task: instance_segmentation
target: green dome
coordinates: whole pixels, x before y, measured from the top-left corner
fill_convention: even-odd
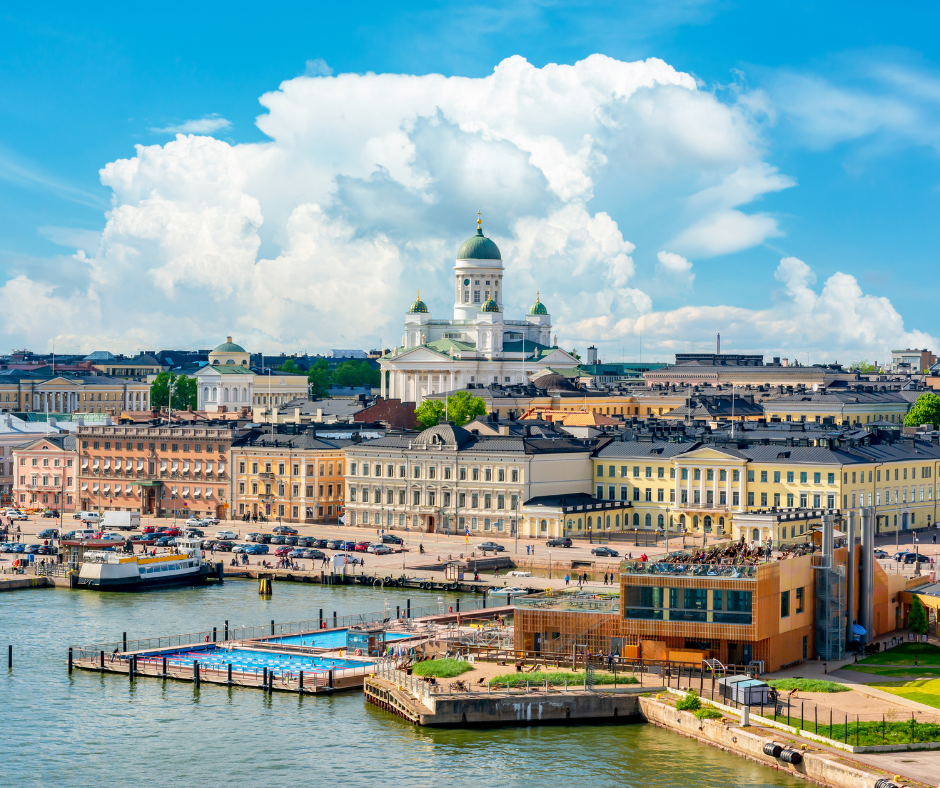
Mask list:
[[[232,337],[227,337],[227,341],[214,348],[212,352],[229,353],[243,353],[248,352],[241,346],[232,342]]]
[[[501,311],[498,304],[492,298],[488,298],[482,305],[480,311],[482,313],[497,313]]]
[[[408,311],[409,314],[425,314],[429,312],[429,311],[426,305],[420,298],[420,291],[418,291],[418,295],[415,301],[411,306]]]
[[[545,305],[540,302],[539,294],[537,294],[537,298],[535,303],[533,304],[528,313],[530,315],[549,315],[548,311]]]
[[[478,228],[476,235],[470,238],[463,243],[458,251],[457,260],[501,260],[501,254],[496,244],[491,240],[483,235],[481,228]]]

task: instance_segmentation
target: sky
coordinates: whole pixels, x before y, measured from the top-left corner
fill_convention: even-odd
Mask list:
[[[476,212],[503,253],[506,318],[518,319],[538,297],[548,306],[559,345],[580,350],[594,343],[602,360],[670,360],[674,353],[713,349],[717,332],[724,352],[758,352],[808,362],[886,361],[893,347],[939,347],[940,323],[932,284],[938,249],[940,74],[936,36],[940,8],[931,3],[675,2],[418,2],[385,3],[163,3],[159,9],[104,2],[7,5],[0,15],[0,316],[7,347],[66,353],[212,347],[228,335],[255,352],[391,347],[400,343],[405,312],[419,289],[434,318],[452,315],[452,269],[457,248],[475,229]]]

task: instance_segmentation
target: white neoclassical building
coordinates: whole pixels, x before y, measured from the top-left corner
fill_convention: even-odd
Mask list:
[[[267,374],[260,376],[250,369],[250,353],[229,338],[209,353],[208,364],[195,374],[198,383],[197,410],[212,412],[232,411],[254,406],[265,408],[275,405],[281,405],[294,399],[307,396],[308,384],[305,376],[267,369]]]
[[[434,319],[419,295],[408,311],[401,345],[380,359],[382,395],[408,402],[419,402],[428,395],[464,388],[471,384],[483,386],[495,383],[502,385],[525,383],[532,374],[548,367],[559,370],[569,370],[578,367],[578,360],[552,343],[550,314],[538,297],[523,320],[510,320],[505,317],[502,303],[504,270],[500,251],[494,242],[482,234],[482,222],[478,219],[477,233],[461,245],[454,268],[455,303],[453,319]]]

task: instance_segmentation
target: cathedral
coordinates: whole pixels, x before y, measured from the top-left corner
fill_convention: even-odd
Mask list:
[[[579,363],[575,357],[557,347],[551,336],[551,319],[548,309],[538,296],[525,317],[520,320],[506,319],[503,309],[503,264],[498,246],[483,234],[482,221],[478,214],[476,234],[460,245],[454,270],[454,314],[452,319],[433,319],[425,303],[418,297],[407,311],[401,345],[380,359],[382,396],[419,404],[426,396],[476,386],[523,384],[539,371],[548,368],[563,372],[577,368]]]

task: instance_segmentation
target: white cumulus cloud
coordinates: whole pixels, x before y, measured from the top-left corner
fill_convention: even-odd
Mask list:
[[[211,114],[198,119],[189,119],[177,124],[171,124],[161,128],[151,128],[152,132],[160,134],[210,134],[231,128],[231,122],[217,114]]]

